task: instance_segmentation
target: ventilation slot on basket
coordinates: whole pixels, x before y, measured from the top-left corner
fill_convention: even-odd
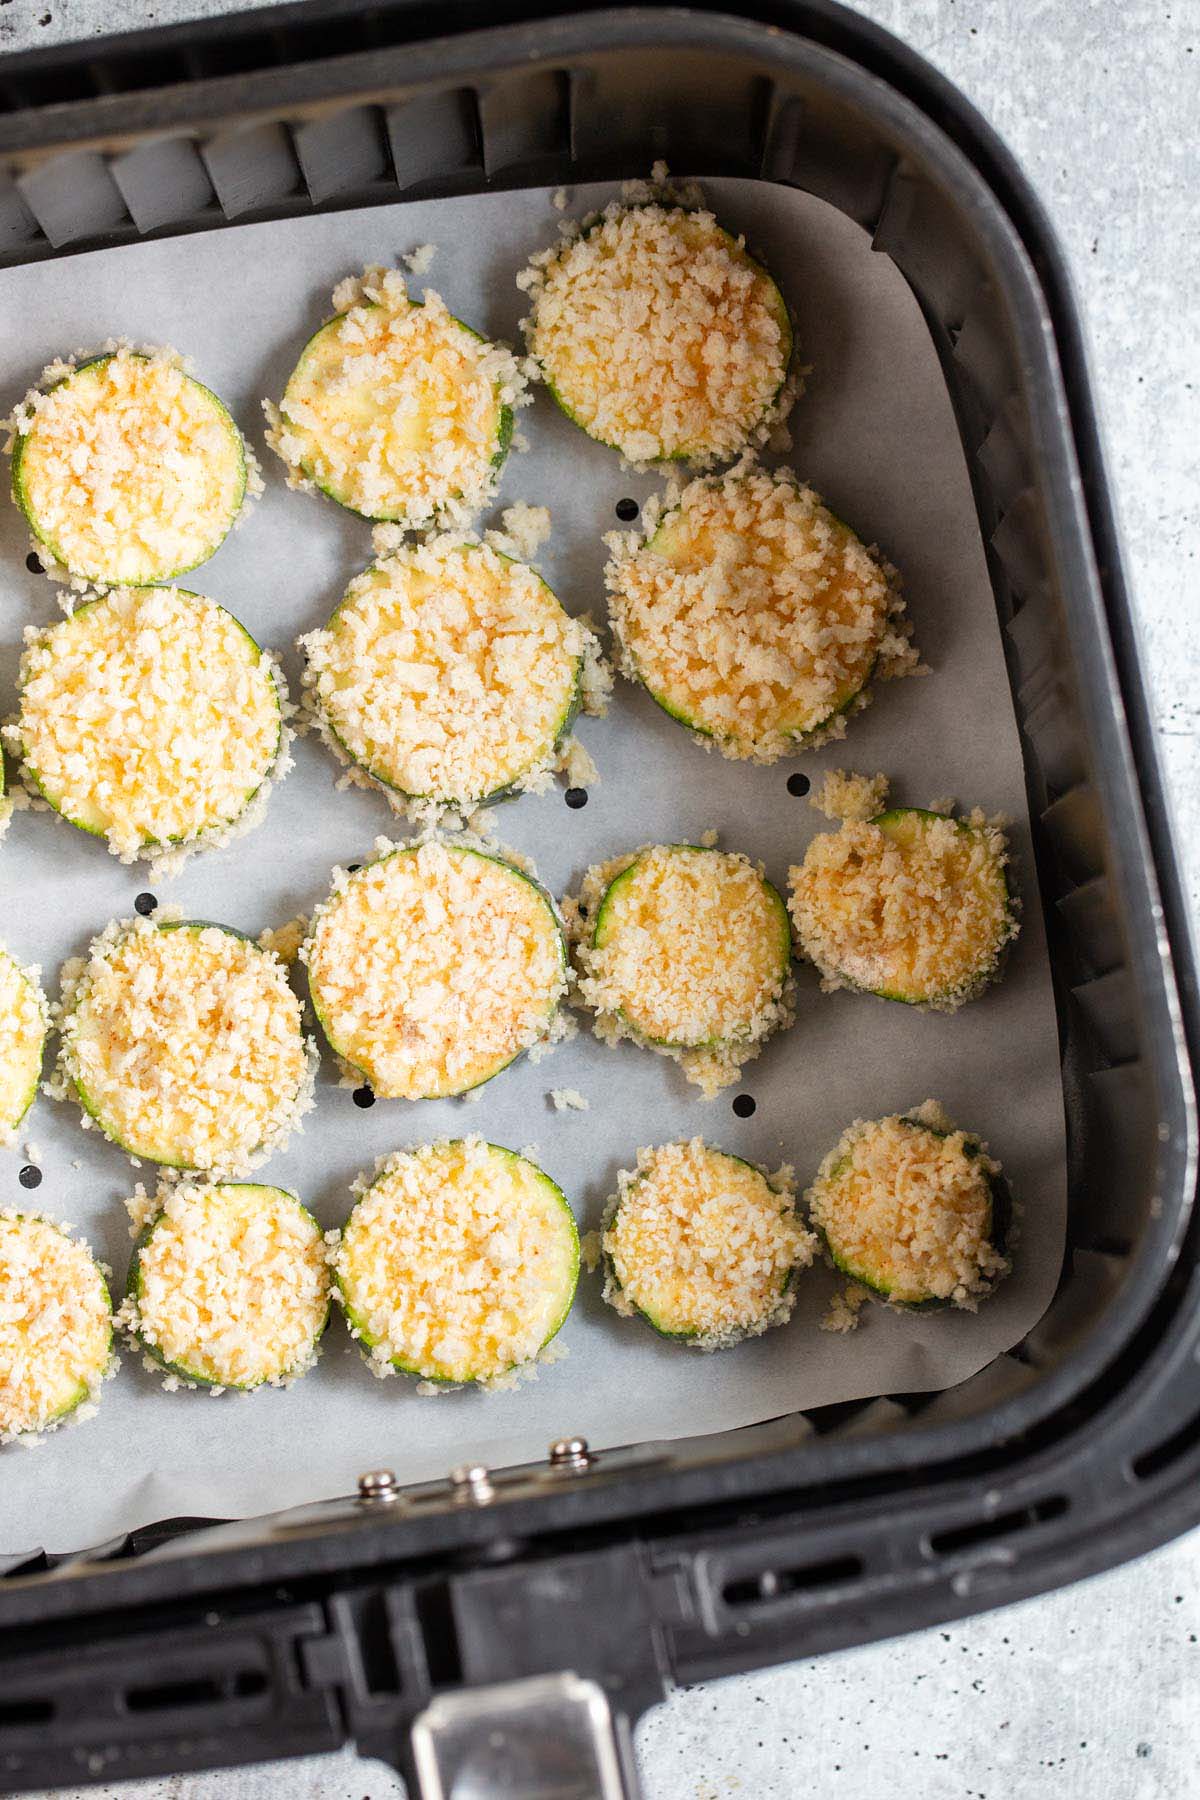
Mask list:
[[[216,206],[216,196],[199,149],[191,139],[182,137],[149,143],[113,160],[109,169],[139,232],[147,232],[167,224],[193,220]]]
[[[352,193],[360,194],[391,177],[391,167],[382,112],[373,106],[360,106],[295,127],[294,146],[308,191],[315,204]]]
[[[127,222],[129,217],[123,196],[102,156],[91,151],[56,157],[21,176],[17,184],[25,204],[51,245],[56,248],[81,240],[97,237]]]
[[[841,1584],[855,1579],[863,1573],[864,1565],[862,1558],[851,1553],[816,1563],[776,1570],[770,1569],[746,1576],[739,1576],[728,1581],[721,1590],[723,1600],[731,1609],[743,1610],[765,1605],[792,1594]]]
[[[384,119],[397,185],[404,191],[432,182],[456,192],[483,180],[482,134],[475,91],[465,88],[423,95],[385,109]]]
[[[486,90],[479,99],[484,163],[489,178],[502,171],[548,172],[546,164],[555,164],[564,175],[569,165],[570,144],[568,76],[562,71],[543,70],[510,78]]]
[[[270,207],[299,194],[303,186],[300,168],[288,133],[282,124],[267,124],[221,134],[203,146],[203,159],[223,212],[229,219]]]
[[[955,1527],[930,1535],[927,1541],[930,1553],[936,1556],[951,1555],[998,1539],[1016,1535],[1033,1527],[1062,1517],[1068,1511],[1069,1501],[1063,1496],[1051,1496],[1023,1508],[965,1525]]]
[[[0,1700],[0,1732],[24,1726],[46,1723],[55,1717],[57,1707],[50,1698],[28,1698]]]
[[[259,1669],[247,1668],[219,1677],[204,1677],[130,1688],[125,1692],[125,1705],[132,1712],[169,1711],[223,1703],[231,1699],[253,1698],[264,1693],[268,1686],[267,1675]]]
[[[1200,1446],[1200,1414],[1177,1431],[1152,1448],[1144,1452],[1133,1461],[1132,1470],[1135,1477],[1143,1481],[1150,1480],[1178,1462]]]

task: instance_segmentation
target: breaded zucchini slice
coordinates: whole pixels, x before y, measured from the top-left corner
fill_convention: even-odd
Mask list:
[[[423,301],[412,301],[398,272],[372,268],[360,279],[342,285],[334,295],[336,314],[309,339],[287,384],[278,415],[273,415],[268,441],[287,466],[292,485],[313,485],[339,504],[369,519],[422,528],[442,513],[463,516],[482,507],[493,494],[512,436],[514,406],[521,403],[525,385],[511,351],[489,342],[451,314],[438,294],[426,289]]]
[[[552,900],[534,877],[500,856],[454,841],[429,840],[393,850],[352,875],[336,872],[334,891],[317,914],[304,951],[314,1009],[333,1051],[362,1073],[379,1097],[426,1099],[460,1094],[485,1082],[550,1033],[567,982],[563,931]]]
[[[5,949],[0,946],[0,1145],[10,1144],[35,1097],[42,1070],[49,1015],[37,968],[25,968]]]
[[[752,444],[761,443],[791,404],[786,385],[794,343],[785,299],[765,269],[708,212],[652,203],[610,206],[578,235],[539,255],[517,280],[532,296],[532,311],[524,325],[529,349],[560,408],[590,436],[638,464],[678,459],[702,467],[731,458]]]
[[[551,768],[578,710],[587,632],[564,612],[552,590],[533,569],[481,544],[445,535],[406,548],[374,564],[354,580],[326,628],[301,640],[308,664],[306,679],[320,720],[347,756],[378,783],[406,799],[467,811],[533,782]]]
[[[19,714],[7,736],[30,782],[69,823],[106,839],[113,850],[126,858],[219,835],[242,816],[276,765],[283,740],[279,679],[273,664],[232,614],[203,596],[176,588],[119,588],[32,636],[21,659]]]
[[[915,1113],[852,1123],[826,1157],[805,1200],[835,1266],[873,1294],[908,1308],[948,1304],[973,1309],[1011,1268],[1005,1248],[1012,1217],[1011,1198],[999,1166],[979,1139],[953,1127],[936,1103],[928,1102]]]
[[[904,646],[893,625],[901,609],[892,573],[791,473],[744,465],[720,479],[693,480],[645,537],[617,533],[608,539],[613,555],[606,569],[610,616],[623,673],[643,685],[662,709],[729,757],[770,763],[842,728],[845,716],[862,703],[887,641]]]
[[[247,446],[227,409],[210,390],[184,372],[174,351],[143,353],[124,347],[75,365],[54,364],[17,412],[12,461],[12,490],[38,542],[73,576],[101,584],[143,585],[171,580],[210,558],[229,532],[243,503],[247,485]]]
[[[294,1193],[260,1183],[180,1183],[163,1189],[160,1206],[141,1231],[135,1247],[119,1321],[154,1361],[176,1377],[201,1386],[249,1390],[267,1383],[278,1386],[305,1373],[315,1361],[328,1316],[330,1284],[326,1244],[320,1226]]]
[[[536,1358],[563,1325],[573,1301],[579,1269],[579,1239],[570,1207],[559,1187],[525,1156],[475,1137],[428,1144],[390,1156],[365,1188],[349,1216],[334,1259],[335,1281],[352,1331],[379,1374],[396,1370],[441,1383],[492,1382]]]
[[[755,1166],[695,1139],[638,1151],[637,1170],[620,1172],[618,1192],[608,1203],[600,1241],[606,1274],[604,1298],[622,1314],[640,1313],[663,1336],[682,1339],[701,1349],[721,1349],[786,1321],[794,1306],[793,1278],[813,1261],[816,1240],[797,1215],[789,1170],[770,1178]]]
[[[111,1299],[103,1273],[84,1244],[48,1218],[6,1210],[0,1211],[0,1443],[51,1428],[89,1401],[94,1401],[112,1362]]]
[[[80,1102],[105,1135],[133,1156],[169,1166],[232,1175],[245,1174],[267,1150],[282,1143],[312,1102],[313,1052],[303,1036],[300,1003],[288,984],[284,962],[231,928],[199,921],[153,923],[142,919],[111,926],[93,943],[87,962],[64,969],[61,1065]]]
[[[1018,933],[1017,907],[1008,879],[1008,846],[1003,831],[977,811],[963,819],[919,808],[894,808],[868,821],[847,820],[837,831],[816,835],[800,865],[789,870],[791,914],[799,946],[821,973],[827,986],[856,988],[892,1000],[950,1012],[980,993],[1000,972],[1004,949]]]
[[[587,873],[580,898],[579,993],[597,1015],[597,1033],[611,1039],[627,1037],[683,1058],[684,1071],[705,1086],[729,1082],[778,1027],[790,1021],[790,930],[783,900],[761,870],[742,855],[692,844],[653,845]]]

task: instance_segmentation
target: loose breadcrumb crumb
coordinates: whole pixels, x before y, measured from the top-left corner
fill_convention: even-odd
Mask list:
[[[870,820],[883,811],[889,788],[889,778],[881,772],[872,777],[839,770],[830,770],[810,796],[809,804],[830,820]]]
[[[549,1097],[555,1110],[560,1111],[568,1110],[585,1111],[589,1109],[589,1101],[577,1089],[557,1088],[549,1091]]]
[[[300,949],[308,933],[309,923],[305,915],[297,915],[278,927],[264,929],[257,939],[259,947],[274,954],[286,965],[290,966],[297,961]]]
[[[405,255],[402,260],[411,273],[420,276],[428,272],[436,255],[437,247],[430,243],[424,243]]]
[[[41,985],[39,967],[22,965],[0,945],[0,1147],[14,1143],[17,1130],[32,1104],[41,1074],[46,1036],[49,1026],[49,1009]],[[28,1160],[39,1161],[26,1146]]]

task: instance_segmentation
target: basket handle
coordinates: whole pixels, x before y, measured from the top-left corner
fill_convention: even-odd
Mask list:
[[[433,1698],[412,1725],[412,1765],[420,1800],[614,1800],[638,1800],[639,1791],[628,1723],[613,1711],[601,1684],[566,1671],[443,1693]]]

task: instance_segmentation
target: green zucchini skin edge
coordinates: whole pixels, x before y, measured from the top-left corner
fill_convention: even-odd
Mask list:
[[[275,1384],[266,1380],[250,1384],[244,1383],[218,1382],[183,1365],[174,1363],[165,1358],[139,1327],[132,1334],[141,1350],[161,1369],[195,1387],[243,1393],[255,1392],[261,1386],[286,1384],[295,1374],[297,1365],[280,1373]],[[163,1216],[161,1212],[142,1227],[134,1244],[125,1287],[125,1296],[139,1306],[142,1292],[141,1256]],[[327,1298],[322,1322],[313,1339],[313,1359],[330,1324],[330,1302]],[[291,1193],[272,1184],[246,1181],[233,1181],[224,1185]],[[312,1214],[295,1195],[290,1195],[302,1212],[319,1228],[318,1223]]]
[[[889,990],[864,987],[837,970],[838,979],[843,982],[849,991],[867,994],[893,1003],[916,1007],[936,1006],[956,998],[960,990],[949,990],[926,996],[912,996]],[[1000,979],[1012,940],[1011,931],[989,962],[975,974],[962,997],[963,1003],[978,996]],[[960,831],[970,834],[976,829],[952,814],[937,812],[929,808],[896,807],[877,815],[868,822],[881,827],[885,821],[912,813],[930,819],[949,819]],[[1009,926],[1016,922],[1018,897],[1007,866],[1001,872],[1006,898],[1004,918]]]
[[[166,585],[206,563],[221,546],[237,519],[244,504],[247,481],[246,449],[244,437],[224,402],[207,386],[181,370],[185,379],[202,392],[218,412],[237,447],[239,475],[236,496],[227,525],[215,543],[195,562],[184,565],[151,581],[122,582],[106,576],[85,576],[102,586],[143,586]],[[82,573],[70,568],[57,547],[40,529],[26,494],[20,470],[29,433],[20,433],[14,443],[11,458],[11,486],[14,500],[20,509],[35,539],[48,550],[53,560],[73,575]],[[86,369],[111,361],[117,352],[97,354],[78,363],[72,371],[51,384],[44,392],[51,393]],[[135,350],[129,354],[142,362],[154,360]]]
[[[546,906],[555,928],[561,974],[565,976],[568,968],[565,932],[553,897],[539,881],[503,857],[463,844],[448,846],[457,854],[469,854],[497,864],[532,887]],[[320,1029],[331,1049],[349,1067],[362,1076],[365,1083],[372,1083],[369,1072],[350,1058],[333,1037],[321,1007],[310,970],[309,994]],[[527,1051],[519,1049],[514,1055],[479,1079],[451,1092],[435,1095],[414,1097],[412,1104],[424,1099],[453,1099],[481,1087],[518,1061]],[[396,856],[414,854],[420,847],[419,843],[402,845],[362,867],[362,873]],[[547,1017],[551,1019],[559,1008],[557,1000]],[[357,875],[351,875],[348,880],[353,881]]]
[[[785,947],[781,968],[779,991],[781,995],[787,982],[794,953],[794,945],[789,913],[780,893],[764,875],[758,879],[765,890],[781,925]],[[674,1040],[655,1038],[643,1033],[621,1008],[617,1013],[637,1040],[654,1048],[686,1050],[718,1049],[727,1044],[739,1042],[736,1038],[725,1039],[715,1038],[696,1044],[682,1044]],[[597,907],[591,935],[591,948],[604,948],[597,941],[602,928],[606,909],[615,889],[638,868],[643,852],[610,881]],[[698,854],[727,854],[715,846],[674,843],[655,847],[677,852],[694,852]]]
[[[301,473],[317,490],[353,516],[372,524],[387,523],[407,526],[407,519],[404,513],[367,514],[352,506],[319,480],[303,459],[298,465]],[[496,437],[497,447],[488,466],[498,471],[503,467],[510,449],[515,425],[514,409],[506,401],[499,404]],[[346,317],[344,312],[334,315],[323,322],[304,344],[285,386],[283,401],[287,390],[312,346],[323,333]],[[451,313],[454,324],[479,342],[489,342],[482,334]],[[288,417],[285,406],[281,400],[280,417],[294,430],[305,430]],[[378,302],[363,301],[354,303],[375,310]],[[434,519],[445,508],[443,503],[434,508]],[[421,306],[422,301],[409,301],[412,306]],[[461,495],[451,495],[450,500],[459,499]]]
[[[795,358],[796,342],[795,319],[791,308],[766,264],[738,245],[732,233],[718,224],[717,228],[728,244],[767,282],[777,299],[779,315],[787,330],[787,349],[779,382],[765,405],[758,421],[748,429],[746,443],[750,443],[754,430],[768,417],[787,384]],[[619,454],[623,454],[620,447],[602,438],[584,423],[564,398],[539,359],[534,357],[548,392],[563,415],[594,442]],[[684,450],[649,458],[651,466],[662,466],[708,460],[710,453]],[[683,214],[706,210],[652,199],[629,204],[623,210],[630,211],[653,205],[662,206],[664,210]],[[579,241],[588,237],[604,223],[602,214],[581,230]],[[732,460],[737,451],[719,460]]]
[[[553,1192],[569,1222],[573,1241],[573,1267],[569,1293],[560,1315],[532,1358],[525,1363],[510,1364],[495,1376],[482,1377],[471,1375],[452,1377],[427,1374],[401,1357],[390,1357],[389,1363],[396,1371],[448,1389],[479,1384],[527,1366],[559,1333],[572,1310],[577,1289],[580,1266],[580,1250],[578,1228],[570,1205],[558,1184],[539,1166],[507,1147],[485,1140],[487,1149],[513,1160],[527,1163]],[[375,1346],[364,1321],[354,1309],[345,1288],[340,1269],[335,1268],[333,1276],[349,1326],[365,1358],[371,1360],[369,1353]],[[364,1200],[388,1171],[382,1169],[358,1199]],[[343,1239],[353,1217],[353,1207],[342,1232]],[[462,1139],[451,1139],[448,1144],[462,1143]]]
[[[812,1224],[817,1231],[833,1266],[848,1278],[894,1309],[911,1313],[930,1313],[952,1310],[955,1304],[951,1299],[934,1297],[916,1301],[905,1301],[893,1298],[889,1290],[868,1279],[839,1257],[830,1242],[826,1230],[813,1219]],[[991,1220],[987,1240],[1000,1256],[1006,1255],[1014,1214],[1011,1188],[1003,1174],[984,1173],[991,1197]],[[932,1126],[906,1115],[900,1115],[903,1124],[942,1139],[954,1134],[950,1131]],[[964,1151],[973,1161],[982,1153],[978,1140],[966,1135]],[[1004,1270],[976,1297],[981,1300],[988,1296],[1003,1277]],[[844,1158],[829,1174],[833,1180],[846,1163]]]
[[[79,1103],[93,1119],[105,1137],[128,1155],[153,1163],[158,1167],[174,1169],[189,1173],[203,1174],[208,1173],[182,1161],[153,1158],[144,1151],[132,1148],[108,1129],[103,1117],[74,1073],[69,1071],[70,1080]],[[227,925],[208,920],[174,920],[153,925],[154,930],[168,932],[183,930],[203,931],[208,929],[217,930],[260,948],[249,934]],[[72,1017],[79,1006],[78,1000],[72,1010]]]
[[[411,802],[429,802],[451,809],[472,809],[520,797],[520,778],[535,766],[537,759],[523,767],[505,784],[480,796],[457,800],[443,799],[437,795],[411,793],[379,773],[353,751],[322,709],[324,724],[352,765],[360,768],[374,784]],[[570,732],[581,710],[584,658],[582,653],[575,660],[575,676],[566,709],[556,727],[549,753],[553,757]],[[529,567],[546,591],[561,608],[558,596],[541,575],[529,565],[497,551],[501,560],[516,566]],[[348,600],[345,595],[328,619],[325,630],[330,632]],[[474,550],[477,546],[465,542],[461,547],[464,553]],[[379,566],[374,562],[364,573]]]
[[[235,826],[272,775],[279,757],[283,733],[282,707],[278,681],[273,669],[267,668],[276,709],[277,731],[270,761],[260,782],[246,793],[242,806],[237,814],[199,834],[186,838],[176,835],[164,840],[148,838],[141,841],[142,850],[184,844],[202,844],[209,838]],[[101,828],[90,826],[71,816],[46,789],[22,741],[20,755],[24,773],[53,811],[67,823],[92,837],[103,839],[108,835]],[[228,609],[209,597],[187,589],[175,588],[187,598],[204,601],[215,607],[229,618],[247,640],[255,652],[254,665],[260,666],[263,653],[262,647],[238,618]],[[106,601],[106,595],[75,607],[71,617],[79,617]],[[127,584],[131,591],[148,591],[175,584],[165,582],[150,584]]]
[[[701,1332],[690,1330],[673,1331],[666,1328],[651,1314],[631,1300],[635,1311],[653,1330],[658,1336],[670,1341],[690,1343],[703,1336]],[[789,1198],[768,1179],[767,1175],[759,1166],[731,1153],[722,1151],[717,1153],[748,1168],[761,1177],[771,1192],[779,1195],[783,1199]],[[606,1274],[618,1292],[625,1293],[610,1255],[603,1251],[603,1262]],[[785,1274],[780,1287],[780,1295],[785,1295],[794,1284],[798,1273],[798,1266],[793,1265]],[[607,1231],[616,1218],[621,1206],[619,1201],[603,1224],[602,1233]],[[724,1347],[734,1348],[750,1334],[744,1333]],[[627,1187],[626,1194],[645,1177],[640,1175]]]

